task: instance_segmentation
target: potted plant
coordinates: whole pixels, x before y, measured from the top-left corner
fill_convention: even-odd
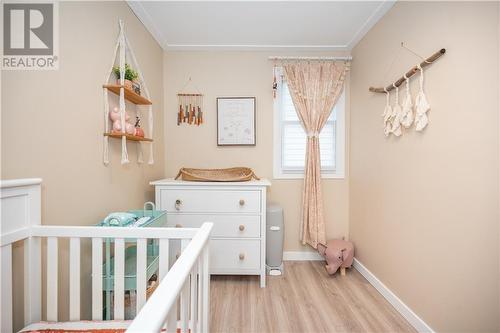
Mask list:
[[[125,67],[124,84],[125,88],[132,90],[134,85],[133,81],[135,81],[138,77],[138,73],[134,69],[133,70],[127,62],[125,65]],[[119,85],[120,77],[120,67],[118,66],[114,66],[113,68],[113,72],[114,72],[117,78],[118,83]],[[136,81],[135,83],[136,87],[138,84]]]

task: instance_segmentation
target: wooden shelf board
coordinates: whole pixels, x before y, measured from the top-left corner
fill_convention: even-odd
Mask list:
[[[136,93],[132,90],[127,88],[124,88],[125,95],[125,99],[137,105],[152,105],[152,102],[150,101],[144,97]],[[121,86],[122,85],[104,84],[103,87],[106,88],[111,91],[117,95],[119,95]]]
[[[105,133],[102,135],[106,136],[119,139],[124,136],[128,139],[126,140],[137,141],[142,141],[153,142],[153,139],[147,138],[145,138],[128,134],[116,133]]]

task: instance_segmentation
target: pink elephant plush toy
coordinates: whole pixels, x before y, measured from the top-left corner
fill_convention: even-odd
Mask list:
[[[109,116],[112,122],[112,131],[115,132],[122,132],[121,119],[120,111],[116,106],[114,109],[110,111]],[[128,134],[132,135],[136,135],[136,129],[133,124],[129,122],[130,118],[128,114],[128,113],[125,112],[125,132]]]
[[[325,259],[327,263],[325,267],[328,273],[332,275],[341,267],[341,274],[345,276],[345,268],[351,267],[353,261],[354,253],[354,247],[352,242],[347,241],[338,239],[329,240],[326,245],[320,244],[318,246],[318,251]]]

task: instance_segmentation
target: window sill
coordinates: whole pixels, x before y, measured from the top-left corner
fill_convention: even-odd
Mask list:
[[[276,180],[283,179],[303,179],[304,175],[301,173],[282,173],[278,174],[274,174],[272,179],[278,179]],[[345,179],[345,174],[328,173],[322,173],[321,176],[322,179]]]

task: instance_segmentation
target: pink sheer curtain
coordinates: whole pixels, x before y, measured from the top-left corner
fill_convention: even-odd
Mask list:
[[[348,64],[344,62],[322,61],[300,61],[296,62],[288,62],[283,65],[285,76],[297,114],[307,135],[302,212],[301,239],[303,244],[308,244],[316,249],[319,244],[326,244],[326,237],[321,186],[321,169],[319,135],[339,97],[342,93]]]

